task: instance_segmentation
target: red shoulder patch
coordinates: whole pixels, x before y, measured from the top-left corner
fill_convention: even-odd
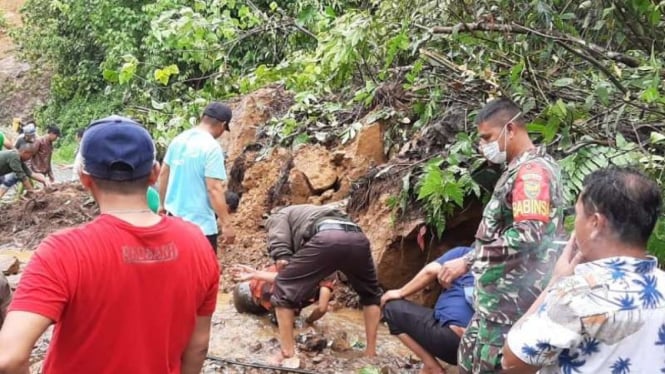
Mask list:
[[[545,222],[549,222],[551,209],[550,180],[550,173],[542,166],[535,163],[529,163],[521,167],[518,172],[513,186],[512,197],[512,206],[514,221],[517,222],[528,220],[535,220]]]

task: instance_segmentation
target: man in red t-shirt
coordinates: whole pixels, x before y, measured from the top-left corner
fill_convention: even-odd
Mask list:
[[[158,178],[159,167],[154,160],[154,144],[147,131],[130,119],[114,116],[92,122],[84,135],[81,148],[83,168],[80,174],[81,181],[98,203],[101,215],[89,223],[50,235],[39,246],[23,275],[0,333],[0,373],[27,373],[31,348],[50,324],[55,323],[55,329],[43,369],[46,374],[73,373],[200,373],[208,346],[211,316],[215,309],[219,278],[219,266],[207,240],[199,228],[178,218],[157,216],[147,207],[146,190]]]

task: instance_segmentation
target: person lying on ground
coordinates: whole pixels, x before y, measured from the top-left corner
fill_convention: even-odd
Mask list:
[[[224,132],[229,131],[229,124],[232,118],[232,110],[227,106],[218,102],[212,102],[204,109],[198,126],[185,131],[174,138],[167,148],[159,179],[159,189],[161,205],[160,212],[180,217],[199,226],[208,239],[214,252],[218,252],[219,223],[223,243],[233,244],[235,233],[225,206],[224,195],[225,188],[224,183],[227,177],[224,162],[224,157],[221,146],[217,140]],[[215,214],[220,218],[215,220]]]
[[[35,151],[34,145],[26,142],[20,142],[17,149],[11,150],[0,151],[0,198],[2,198],[10,188],[20,181],[28,192],[29,194],[34,190],[31,179],[41,182],[47,187],[50,187],[50,183],[41,175],[33,174],[25,162],[31,158]]]
[[[11,294],[12,296],[11,289],[9,283],[7,279],[1,271],[0,274],[0,328],[2,327],[5,317],[6,317],[7,309],[11,300]]]
[[[274,308],[270,300],[274,292],[274,283],[278,273],[276,265],[272,265],[262,270],[257,270],[249,266],[237,264],[231,267],[231,273],[235,282],[241,282],[234,287],[233,298],[236,309],[239,313],[250,313],[260,315],[270,313],[274,313]],[[311,291],[309,296],[303,302],[294,312],[296,316],[300,314],[301,310],[315,303],[317,306],[304,321],[311,324],[323,317],[327,312],[336,281],[336,276],[334,274],[321,281],[317,287]]]
[[[469,272],[454,281],[450,287],[442,291],[433,309],[402,299],[420,291],[430,284],[435,281],[442,264],[447,261],[462,257],[470,251],[471,247],[459,247],[450,250],[426,266],[412,279],[401,288],[387,291],[382,297],[383,314],[392,335],[396,335],[406,346],[420,358],[424,365],[421,374],[436,374],[445,373],[444,368],[437,362],[436,357],[452,365],[457,365],[457,353],[461,337],[474,313],[471,298],[474,282],[473,275]]]
[[[91,122],[84,136],[81,147],[83,166],[80,176],[83,186],[90,191],[99,206],[101,214],[89,223],[49,235],[38,247],[23,274],[0,333],[0,373],[24,373],[28,371],[30,354],[36,342],[49,325],[56,324],[43,367],[45,373],[131,373],[135,374],[174,373],[194,374],[200,372],[205,359],[210,335],[211,317],[215,309],[219,282],[219,266],[206,238],[198,227],[175,217],[160,216],[149,210],[146,199],[146,189],[157,180],[159,168],[154,159],[154,145],[148,132],[139,124],[128,118],[113,116]]]
[[[54,125],[47,126],[47,134],[41,137],[34,142],[35,146],[35,152],[30,161],[30,167],[33,173],[44,175],[53,183],[55,179],[51,163],[54,146],[55,141],[60,137],[61,133],[59,128]]]
[[[275,263],[278,271],[275,281],[275,289],[270,301],[275,308],[280,333],[281,355],[278,360],[293,357],[295,353],[295,343],[293,333],[295,310],[309,297],[309,293],[326,277],[338,271],[346,275],[352,287],[359,295],[363,310],[367,343],[365,351],[365,356],[375,356],[377,332],[380,316],[380,303],[381,291],[379,287],[369,241],[360,228],[343,212],[333,207],[309,205],[292,205],[284,208],[271,215],[266,222],[269,254]]]
[[[558,261],[549,285],[527,312],[509,332],[503,350],[502,365],[506,373],[648,373],[665,372],[665,272],[659,270],[657,259],[647,253],[646,245],[662,210],[662,198],[659,186],[639,171],[625,168],[608,168],[594,172],[587,177],[576,204],[574,232]]]

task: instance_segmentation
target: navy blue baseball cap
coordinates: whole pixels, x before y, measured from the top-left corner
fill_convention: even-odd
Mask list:
[[[149,175],[152,170],[155,160],[155,147],[149,132],[138,123],[128,118],[115,115],[93,121],[84,132],[81,145],[81,154],[83,161],[83,172],[96,178],[104,180],[123,181],[129,181],[143,178]]]

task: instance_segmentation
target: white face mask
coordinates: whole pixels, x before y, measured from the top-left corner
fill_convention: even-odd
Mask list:
[[[481,152],[486,159],[492,163],[497,164],[502,164],[506,162],[507,158],[506,150],[507,146],[507,137],[504,137],[504,150],[501,152],[498,139],[503,135],[507,128],[507,125],[511,123],[521,115],[521,112],[519,112],[505,124],[496,140],[481,146]]]
[[[492,163],[497,164],[503,164],[507,160],[507,155],[505,151],[500,151],[498,140],[488,143],[481,147],[481,151],[485,158]]]

